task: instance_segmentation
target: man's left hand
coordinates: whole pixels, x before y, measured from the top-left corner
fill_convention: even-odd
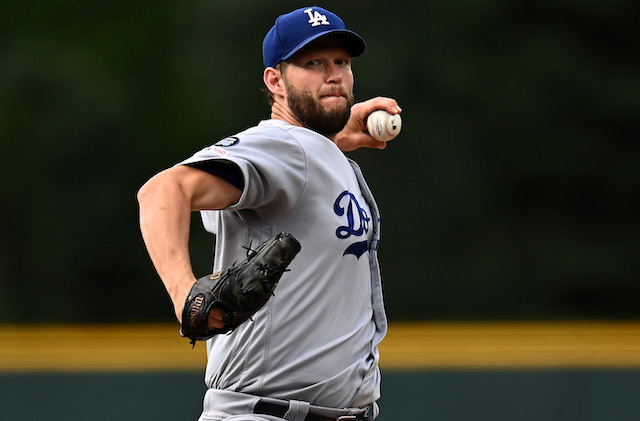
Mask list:
[[[379,110],[385,110],[392,114],[397,114],[402,111],[400,107],[394,99],[383,97],[378,97],[353,105],[349,119],[343,130],[336,134],[334,141],[343,152],[348,152],[362,147],[378,149],[383,149],[387,146],[387,142],[376,140],[367,133],[366,120],[369,115],[374,111]]]

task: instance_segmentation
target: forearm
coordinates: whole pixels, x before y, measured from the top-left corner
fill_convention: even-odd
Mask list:
[[[143,239],[152,262],[174,304],[176,316],[180,320],[185,298],[196,279],[193,273],[188,246],[191,215],[191,206],[190,201],[178,183],[153,178],[139,191],[138,198],[140,209],[140,227]]]
[[[151,259],[173,302],[177,317],[180,321],[185,299],[196,280],[192,267],[189,251],[189,239],[191,212],[206,209],[222,209],[238,201],[242,192],[238,188],[218,177],[185,165],[178,165],[164,171],[151,178],[139,191],[138,198],[140,209],[140,225],[143,238]]]

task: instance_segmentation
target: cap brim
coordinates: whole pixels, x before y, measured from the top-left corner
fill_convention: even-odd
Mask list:
[[[366,43],[362,37],[356,33],[352,31],[344,29],[338,29],[320,33],[306,39],[295,47],[280,59],[284,61],[290,58],[302,49],[310,44],[317,39],[331,35],[339,37],[344,41],[349,52],[352,57],[360,56],[366,49]]]

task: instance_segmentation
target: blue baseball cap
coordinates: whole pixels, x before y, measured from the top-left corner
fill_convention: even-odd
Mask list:
[[[335,14],[323,8],[316,6],[311,6],[298,9],[278,17],[274,25],[267,34],[263,42],[263,59],[265,67],[274,67],[279,63],[289,58],[301,49],[322,36],[333,35],[340,37],[345,43],[352,57],[360,56],[366,50],[366,44],[363,38],[353,31],[347,29],[342,19]]]

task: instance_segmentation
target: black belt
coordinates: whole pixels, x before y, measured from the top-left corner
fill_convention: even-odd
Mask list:
[[[356,415],[346,415],[334,418],[329,416],[309,412],[304,419],[304,421],[369,421],[373,415],[372,404],[363,413]],[[286,404],[264,402],[264,400],[260,400],[256,405],[254,409],[254,413],[261,414],[270,415],[283,418],[290,407]]]

